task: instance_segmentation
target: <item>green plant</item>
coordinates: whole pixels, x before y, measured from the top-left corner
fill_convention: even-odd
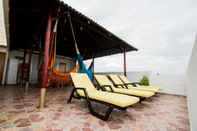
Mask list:
[[[143,76],[141,80],[140,81],[140,85],[149,86],[149,78],[147,76]]]

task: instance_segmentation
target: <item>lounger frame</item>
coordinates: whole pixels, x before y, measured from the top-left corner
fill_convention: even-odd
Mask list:
[[[118,76],[120,80],[124,83],[125,87],[126,85],[128,89],[128,85],[131,85],[137,88],[139,84],[140,87],[141,86],[140,82],[137,82],[125,83],[120,76]],[[156,91],[154,96],[156,96],[160,93],[157,92]],[[111,78],[110,77],[110,79],[111,79]]]
[[[67,102],[67,103],[71,103],[71,101],[73,97],[78,99],[82,98],[86,100],[88,108],[91,114],[97,117],[98,118],[103,120],[106,121],[109,119],[110,115],[112,112],[114,108],[121,110],[125,110],[129,107],[133,105],[128,106],[123,108],[116,105],[114,105],[110,103],[105,102],[97,100],[98,99],[93,99],[89,97],[87,92],[85,88],[83,87],[73,87],[73,89],[69,98]],[[105,112],[105,114],[102,114],[95,112],[93,108],[92,107],[91,101],[94,101],[105,105],[109,107],[108,108]],[[83,91],[85,96],[84,97],[79,95],[77,92],[77,90],[81,90]],[[111,88],[110,87],[106,85],[106,87],[107,87]],[[77,94],[77,96],[74,95]]]
[[[106,91],[120,94],[132,96],[139,97],[140,101],[139,100],[140,103],[147,98],[144,97],[135,95],[127,94],[119,92],[115,92],[111,86],[112,85],[100,85],[100,83],[95,79],[99,86],[102,91]],[[127,85],[125,84],[115,84],[113,80],[109,77],[107,76],[110,81],[111,81],[115,88],[124,88],[128,89],[128,87],[124,85]],[[110,89],[110,91],[105,88],[105,87],[109,87]],[[119,87],[120,86],[122,87]]]
[[[119,75],[118,76],[118,77],[122,82],[124,85],[128,87],[128,85],[131,85],[135,87],[139,87],[136,85],[140,85],[140,82],[135,82],[125,83]],[[111,78],[110,77],[110,79],[111,79]]]

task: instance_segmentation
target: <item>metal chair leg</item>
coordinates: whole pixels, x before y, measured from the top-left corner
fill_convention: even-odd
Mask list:
[[[75,90],[73,89],[69,98],[67,102],[67,103],[71,103],[72,98],[74,95]]]
[[[94,111],[90,102],[90,101],[87,100],[89,110],[91,114],[102,120],[107,121],[109,119],[110,115],[113,110],[112,106],[111,108],[110,106],[106,111],[104,115],[103,113],[103,115],[98,113]]]

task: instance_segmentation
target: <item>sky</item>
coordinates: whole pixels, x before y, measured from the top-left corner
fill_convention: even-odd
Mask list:
[[[62,0],[66,3],[82,13],[95,21],[104,27],[108,30],[135,47],[140,50],[136,52],[127,52],[127,71],[150,71],[164,73],[172,73],[177,74],[186,72],[187,66],[192,49],[197,33],[197,0]],[[95,59],[95,71],[100,72],[108,72],[115,71],[119,72],[123,71],[123,54],[117,54],[119,55],[114,55]]]

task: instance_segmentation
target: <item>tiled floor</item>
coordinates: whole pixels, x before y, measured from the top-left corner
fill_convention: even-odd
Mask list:
[[[0,131],[91,131],[95,130],[102,131],[116,130],[125,131],[189,131],[189,124],[187,106],[185,97],[169,95],[160,94],[157,96],[153,97],[138,104],[133,107],[127,109],[127,111],[122,111],[114,110],[110,117],[109,121],[105,122],[94,117],[95,116],[90,115],[86,106],[85,101],[79,100],[73,100],[71,104],[67,104],[66,101],[69,96],[69,92],[68,88],[59,88],[49,89],[47,95],[47,107],[40,112],[36,107],[38,102],[39,96],[39,89],[35,88],[29,89],[29,93],[25,93],[21,88],[14,87],[0,88]],[[96,104],[96,109],[100,109],[104,107],[103,106]]]

